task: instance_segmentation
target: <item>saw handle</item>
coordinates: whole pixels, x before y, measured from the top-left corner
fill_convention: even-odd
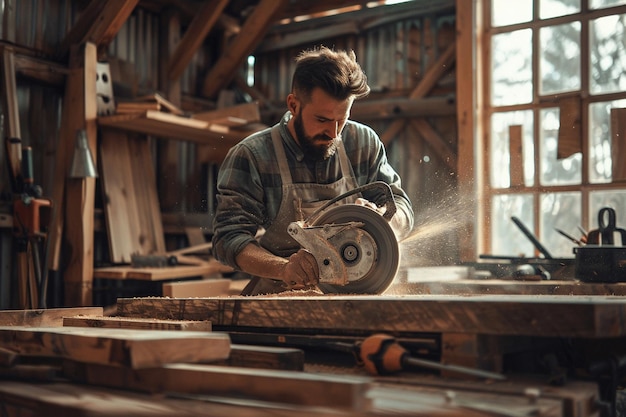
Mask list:
[[[312,221],[322,213],[327,208],[338,201],[355,194],[376,188],[380,188],[386,195],[386,199],[384,205],[386,206],[386,210],[383,216],[387,221],[391,220],[397,209],[392,191],[389,185],[382,181],[377,181],[356,188],[340,195],[328,201],[312,213],[305,219],[304,224],[312,224]]]

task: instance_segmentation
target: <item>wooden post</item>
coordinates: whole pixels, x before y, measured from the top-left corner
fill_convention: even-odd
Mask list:
[[[81,47],[73,47],[71,52],[70,69],[66,84],[58,149],[54,199],[56,207],[51,229],[50,254],[49,269],[56,271],[60,270],[60,252],[62,236],[67,246],[69,255],[63,277],[65,288],[65,306],[86,306],[92,304],[93,259],[95,178],[87,178],[73,179],[67,178],[76,142],[76,132],[82,128],[87,132],[88,144],[96,164],[97,112],[96,77],[97,63],[97,48],[95,44],[88,43]]]

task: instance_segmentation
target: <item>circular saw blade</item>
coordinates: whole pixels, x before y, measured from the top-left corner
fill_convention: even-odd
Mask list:
[[[334,285],[320,282],[319,287],[324,293],[363,294],[379,294],[386,290],[392,282],[398,271],[400,257],[398,243],[395,235],[387,221],[377,212],[367,207],[354,204],[345,204],[329,209],[318,217],[312,226],[317,226],[336,223],[359,222],[363,223],[362,229],[366,235],[365,239],[352,239],[353,233],[340,238],[337,243],[344,263],[350,272],[349,282],[345,285]],[[373,252],[373,255],[359,257],[358,252]]]

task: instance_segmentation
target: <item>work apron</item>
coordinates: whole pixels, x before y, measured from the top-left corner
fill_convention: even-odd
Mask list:
[[[304,220],[318,208],[330,200],[357,187],[358,185],[342,141],[337,138],[337,155],[339,159],[341,174],[340,180],[329,184],[305,183],[294,183],[288,164],[282,139],[280,135],[279,125],[275,125],[271,131],[271,135],[282,181],[282,197],[280,207],[274,220],[259,240],[260,245],[274,254],[285,258],[296,252],[301,247],[287,232],[289,224],[294,221]],[[241,295],[252,295],[276,293],[286,291],[283,281],[257,277],[253,277],[249,283],[242,291]],[[360,195],[356,194],[338,202],[336,204],[354,203]]]

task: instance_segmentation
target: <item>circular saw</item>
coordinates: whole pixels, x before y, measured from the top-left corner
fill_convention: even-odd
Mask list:
[[[288,232],[300,245],[314,255],[319,268],[319,288],[325,293],[364,294],[380,294],[389,287],[396,275],[399,265],[399,249],[397,239],[387,219],[371,208],[355,204],[343,204],[323,211],[310,222],[292,222],[288,228]]]

